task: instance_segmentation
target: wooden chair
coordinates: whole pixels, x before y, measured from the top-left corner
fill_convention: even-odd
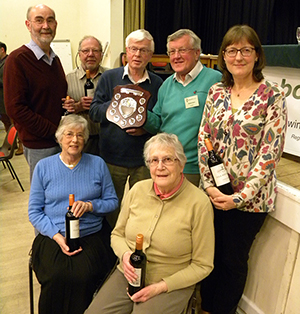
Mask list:
[[[200,56],[200,60],[202,64],[209,68],[210,66],[211,68],[210,60],[211,62],[210,57],[211,56],[202,54]]]
[[[24,189],[12,165],[10,161],[14,154],[14,152],[17,147],[17,135],[18,133],[16,129],[12,124],[7,132],[7,133],[2,146],[0,148],[0,160],[6,169],[6,165],[9,170],[11,174],[13,179],[15,179],[16,178],[23,192],[24,192]]]
[[[212,55],[210,57],[211,60],[210,61],[211,64],[210,65],[211,68],[216,69],[217,69],[217,65],[218,61],[217,58],[218,60],[218,56]]]

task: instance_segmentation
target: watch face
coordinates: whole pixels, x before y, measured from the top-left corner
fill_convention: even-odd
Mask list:
[[[112,122],[116,124],[123,129],[130,128],[135,128],[140,127],[144,124],[146,120],[147,108],[148,102],[151,94],[137,85],[129,84],[131,85],[116,86],[114,89],[114,95],[112,100],[107,110],[106,115],[107,119]]]

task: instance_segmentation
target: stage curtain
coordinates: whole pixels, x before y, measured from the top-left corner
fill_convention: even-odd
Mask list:
[[[181,28],[188,28],[194,31],[202,40],[202,47],[203,53],[217,54],[223,37],[227,30],[232,26],[238,24],[245,24],[249,25],[255,29],[259,36],[262,44],[296,44],[296,28],[300,22],[300,0],[288,0],[284,1],[280,0],[208,0],[145,0],[145,28],[151,33],[154,38],[156,46],[155,53],[165,53],[167,36],[172,33]]]
[[[124,0],[124,43],[127,36],[127,35],[131,33],[132,31],[145,28],[145,0]]]

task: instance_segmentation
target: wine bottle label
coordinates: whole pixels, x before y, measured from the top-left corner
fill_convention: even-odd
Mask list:
[[[136,280],[135,281],[130,283],[131,286],[135,287],[139,287],[141,286],[141,282],[142,268],[135,268],[135,274],[138,276]]]
[[[94,89],[86,89],[87,98],[88,97],[92,97],[93,99],[94,95]]]
[[[221,186],[230,182],[228,174],[223,164],[224,163],[217,165],[210,168],[211,171],[216,185],[217,187],[220,186]]]
[[[70,220],[70,239],[74,239],[79,238],[79,220]]]

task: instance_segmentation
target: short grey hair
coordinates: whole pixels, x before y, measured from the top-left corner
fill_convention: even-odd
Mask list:
[[[191,42],[190,42],[194,50],[195,49],[200,49],[200,53],[201,51],[201,39],[192,31],[188,29],[181,29],[168,36],[167,41],[167,50],[169,50],[169,43],[186,35],[189,35],[190,37]]]
[[[83,37],[80,41],[78,47],[78,51],[82,50],[81,49],[82,42],[88,39],[94,39],[98,42],[101,52],[103,52],[103,49],[101,41],[95,37],[90,35],[87,35]]]
[[[138,30],[131,32],[126,38],[125,43],[126,49],[129,45],[130,40],[141,41],[145,39],[147,39],[151,41],[150,46],[151,51],[154,52],[154,41],[152,36],[147,30],[143,29],[138,29]]]
[[[163,133],[158,133],[158,134],[150,138],[145,144],[144,149],[144,154],[143,152],[145,164],[148,166],[148,162],[147,162],[150,158],[150,152],[153,147],[157,145],[159,146],[168,147],[174,148],[176,158],[179,160],[180,164],[184,167],[186,163],[187,159],[182,145],[177,136],[177,135],[173,134]]]
[[[71,128],[75,128],[82,127],[84,135],[84,139],[85,143],[86,143],[89,137],[88,123],[86,119],[83,117],[79,115],[74,114],[70,114],[62,117],[56,132],[55,135],[56,138],[58,143],[60,143],[62,139],[63,134],[68,127]]]

